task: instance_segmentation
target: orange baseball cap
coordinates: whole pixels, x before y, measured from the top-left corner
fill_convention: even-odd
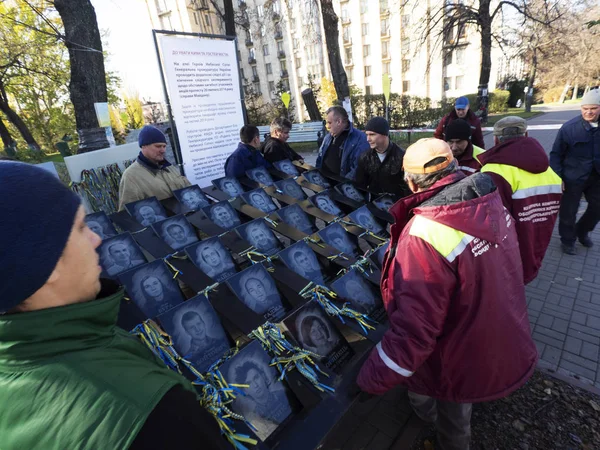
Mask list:
[[[445,168],[453,161],[454,157],[448,144],[442,140],[434,138],[423,138],[408,147],[403,158],[403,171],[414,174],[426,174],[436,172]],[[445,160],[434,166],[424,167],[435,158],[445,158]]]

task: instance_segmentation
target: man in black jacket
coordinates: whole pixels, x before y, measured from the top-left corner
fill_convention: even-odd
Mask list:
[[[287,143],[292,126],[292,123],[286,118],[281,117],[273,120],[270,126],[270,136],[266,137],[265,141],[261,147],[261,151],[265,159],[271,163],[287,159],[292,161],[296,160],[302,163],[304,162],[302,156],[295,152]]]
[[[370,148],[360,156],[356,176],[356,184],[361,187],[366,188],[377,193],[390,193],[400,198],[410,194],[404,179],[404,174],[402,169],[404,150],[390,140],[389,135],[389,124],[384,117],[373,117],[366,125],[365,130]]]

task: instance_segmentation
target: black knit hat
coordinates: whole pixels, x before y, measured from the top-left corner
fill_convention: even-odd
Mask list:
[[[445,131],[445,140],[447,141],[455,139],[464,140],[470,141],[472,133],[471,127],[469,123],[462,119],[456,119],[446,126]]]
[[[365,127],[365,131],[370,131],[379,134],[387,136],[389,135],[389,129],[390,129],[388,121],[382,117],[372,117],[368,122]]]

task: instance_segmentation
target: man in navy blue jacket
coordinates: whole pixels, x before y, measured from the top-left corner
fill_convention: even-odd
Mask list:
[[[240,177],[245,175],[246,171],[254,168],[261,167],[271,168],[272,166],[269,162],[265,160],[259,150],[260,144],[260,133],[258,127],[251,125],[246,125],[241,128],[240,133],[240,142],[237,149],[228,157],[225,163],[225,174],[229,177]]]
[[[559,232],[564,253],[572,255],[576,254],[575,243],[577,238],[584,247],[592,247],[593,243],[589,235],[600,220],[600,130],[598,126],[600,114],[600,92],[595,89],[585,94],[581,103],[581,115],[574,118],[564,124],[559,131],[550,154],[550,166],[563,180],[564,189],[559,212]],[[588,204],[587,209],[576,224],[576,217],[582,193],[585,197]]]
[[[351,179],[355,179],[356,170],[358,166],[358,160],[361,155],[370,148],[365,133],[353,127],[346,111],[342,106],[331,106],[326,113],[326,120],[329,133],[326,135],[320,148],[316,163],[317,168],[321,168],[334,174]]]

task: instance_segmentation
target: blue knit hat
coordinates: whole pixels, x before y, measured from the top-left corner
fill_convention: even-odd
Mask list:
[[[142,147],[146,145],[150,145],[156,143],[167,143],[165,134],[158,129],[152,126],[147,125],[142,128],[139,134],[138,139],[139,146]]]
[[[68,189],[50,172],[32,165],[16,162],[0,161],[0,209],[3,213],[0,223],[0,312],[5,312],[16,306],[31,296],[45,284],[55,268],[62,254],[73,226],[76,214],[81,202],[79,197]]]

